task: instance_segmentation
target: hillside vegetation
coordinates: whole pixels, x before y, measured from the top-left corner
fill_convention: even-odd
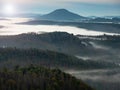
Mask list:
[[[97,61],[85,60],[87,61],[80,59],[79,59],[73,56],[68,55],[61,53],[45,50],[31,49],[24,49],[8,48],[0,48],[0,67],[6,67],[13,68],[15,65],[26,66],[31,64],[38,65],[46,66],[52,68],[56,67],[66,69],[97,69],[104,68],[119,67],[115,64],[102,62]]]
[[[95,90],[93,89],[89,86],[80,80],[76,79],[76,78],[71,76],[71,75],[65,73],[58,69],[53,69],[51,70],[46,68],[33,66],[34,65],[30,65],[30,66],[25,68],[21,68],[18,66],[15,67],[14,70],[9,70],[5,68],[4,67],[3,71],[0,71],[0,90]]]

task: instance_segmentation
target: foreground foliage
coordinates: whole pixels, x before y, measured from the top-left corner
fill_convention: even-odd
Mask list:
[[[92,88],[84,83],[80,80],[78,80],[70,75],[65,73],[58,69],[53,69],[51,70],[46,68],[34,66],[33,65],[29,65],[31,66],[25,68],[21,68],[18,66],[16,66],[14,70],[9,70],[6,68],[3,69],[3,71],[0,71],[0,90],[93,90]]]

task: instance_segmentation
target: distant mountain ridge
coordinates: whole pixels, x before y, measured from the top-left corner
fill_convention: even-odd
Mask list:
[[[110,18],[98,17],[96,18],[90,19],[89,22],[94,22],[98,23],[96,22],[102,23],[100,22],[105,23],[105,22],[108,23],[119,23],[120,22],[120,18],[116,17]]]

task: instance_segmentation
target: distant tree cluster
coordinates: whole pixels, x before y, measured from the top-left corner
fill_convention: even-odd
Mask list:
[[[0,90],[92,90],[94,89],[90,87],[80,80],[76,79],[76,78],[71,76],[71,75],[65,73],[58,69],[53,69],[51,70],[43,67],[39,67],[31,65],[29,67],[21,68],[18,66],[15,67],[14,70],[9,70],[6,68],[5,68],[1,71],[0,72]]]

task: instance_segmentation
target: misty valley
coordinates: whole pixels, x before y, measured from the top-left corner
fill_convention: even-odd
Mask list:
[[[108,89],[110,90],[114,90],[114,87],[119,88],[120,79],[119,81],[120,73],[120,56],[119,58],[120,51],[120,47],[119,49],[120,43],[120,36],[102,35],[104,36],[93,36],[75,35],[64,32],[53,32],[49,33],[45,33],[41,34],[34,33],[22,34],[10,36],[0,36],[0,48],[1,46],[0,55],[0,67],[3,68],[5,67],[10,68],[14,68],[15,64],[24,67],[30,65],[30,64],[43,66],[49,68],[59,68],[63,71],[71,74],[79,79],[81,79],[90,85],[94,87],[99,90],[104,90]]]
[[[67,90],[65,89],[72,90],[120,90],[120,17],[116,16],[107,17],[89,17],[81,16],[77,14],[71,12],[65,9],[58,9],[50,13],[41,15],[37,14],[16,14],[12,16],[6,16],[0,13],[0,90]],[[9,14],[14,12],[8,12]],[[11,11],[13,8],[11,6]]]

